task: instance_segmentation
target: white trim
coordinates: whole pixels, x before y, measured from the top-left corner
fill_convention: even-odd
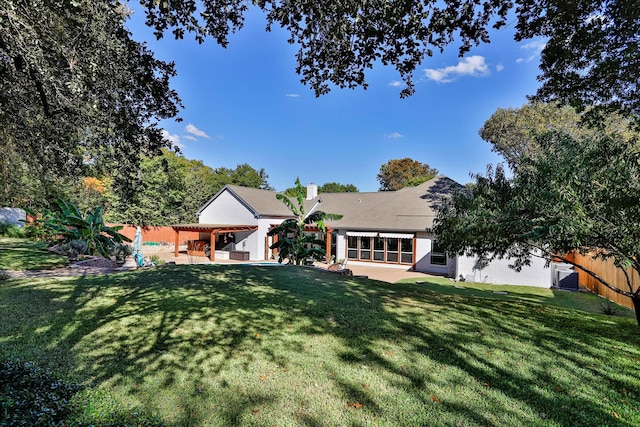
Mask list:
[[[378,235],[383,238],[389,238],[408,239],[412,239],[415,237],[414,234],[398,233],[382,233],[382,232]]]
[[[346,234],[347,236],[362,237],[376,237],[378,236],[378,232],[361,232],[347,231]]]

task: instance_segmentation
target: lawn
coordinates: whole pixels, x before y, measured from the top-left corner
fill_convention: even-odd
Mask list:
[[[350,278],[308,268],[228,265],[186,265],[161,267],[102,276],[43,280],[10,280],[0,283],[0,357],[32,360],[85,387],[73,397],[73,411],[68,424],[118,425],[223,426],[400,426],[635,426],[640,424],[640,337],[635,320],[554,306],[535,299],[497,294],[491,298],[451,294],[437,285],[407,283],[389,284],[361,278]]]
[[[20,270],[49,269],[68,265],[68,258],[53,254],[45,250],[47,244],[40,242],[36,242],[19,238],[0,237],[0,270]]]
[[[631,318],[635,319],[635,312],[629,308],[610,302],[586,290],[575,292],[539,287],[504,285],[497,285],[475,282],[455,282],[446,278],[432,277],[427,282],[424,278],[404,279],[399,282],[421,284],[423,288],[437,293],[463,296],[475,298],[485,298],[516,302],[519,301],[532,302],[564,308],[568,308],[597,313],[603,313],[603,306],[612,308],[616,316]]]

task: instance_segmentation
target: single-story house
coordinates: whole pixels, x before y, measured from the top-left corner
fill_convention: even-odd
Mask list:
[[[440,175],[420,185],[395,191],[346,193],[317,193],[317,186],[312,184],[307,187],[306,212],[318,210],[342,215],[342,219],[327,222],[327,233],[318,236],[326,242],[327,259],[348,260],[348,264],[362,264],[405,269],[447,276],[452,278],[500,284],[515,284],[546,287],[551,286],[551,270],[545,267],[545,259],[533,260],[531,265],[518,272],[508,268],[509,260],[496,260],[487,265],[472,257],[462,256],[450,257],[441,250],[431,230],[435,216],[434,208],[441,198],[460,185],[446,176]],[[274,237],[268,236],[268,231],[293,215],[272,191],[227,185],[203,205],[199,212],[199,223],[175,225],[176,239],[181,231],[197,231],[208,248],[211,260],[230,258],[263,261],[277,257],[270,248]]]

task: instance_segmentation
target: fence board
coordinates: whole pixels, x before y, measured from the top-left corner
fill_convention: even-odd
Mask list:
[[[594,259],[589,255],[582,255],[578,253],[574,253],[570,256],[574,262],[592,271],[609,283],[611,283],[623,290],[629,291],[625,276],[622,270],[616,267],[612,259],[606,260]],[[619,294],[611,290],[595,279],[586,273],[576,268],[579,273],[579,280],[580,284],[594,292],[616,303],[633,309],[634,307],[630,298]],[[631,278],[633,292],[640,286],[640,275],[634,270],[630,268],[626,270]]]
[[[141,227],[142,233],[143,244],[146,242],[155,242],[160,243],[164,241],[168,244],[175,244],[175,232],[172,227],[164,226],[147,226],[145,227]],[[111,226],[119,225],[124,228],[118,232],[133,240],[137,227],[133,225],[125,224],[108,224]],[[192,240],[199,239],[199,232],[194,232],[182,231],[180,234],[180,244],[187,244],[187,240]]]

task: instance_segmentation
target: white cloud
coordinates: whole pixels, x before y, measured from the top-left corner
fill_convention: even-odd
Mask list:
[[[525,44],[520,47],[522,49],[529,50],[533,50],[537,52],[538,53],[542,52],[547,43],[541,40],[534,40],[536,41],[532,41]]]
[[[193,137],[195,136],[189,135],[184,135],[183,137],[188,140],[193,141],[197,141],[197,138]]]
[[[191,134],[197,137],[208,138],[210,137],[203,131],[199,129],[195,126],[193,124],[189,123],[185,128],[186,132]]]
[[[546,42],[539,40],[535,40],[522,45],[520,48],[531,53],[527,57],[521,57],[516,59],[516,63],[527,63],[532,61],[538,57],[546,46]]]
[[[300,97],[300,95],[295,93],[289,93],[284,96],[291,98],[296,98]]]
[[[180,140],[180,136],[176,134],[171,134],[166,130],[163,129],[161,133],[163,138],[168,140],[174,145],[180,148],[184,148],[184,144],[182,144]]]
[[[489,68],[485,62],[485,57],[475,55],[473,56],[465,57],[456,65],[438,69],[425,69],[424,71],[427,78],[440,83],[447,83],[452,82],[461,76],[466,76],[483,77],[490,74]]]
[[[403,86],[404,83],[400,81],[393,81],[389,83],[389,86],[396,87],[397,87]]]
[[[496,70],[499,72],[500,72],[504,69],[504,65],[502,63],[498,63],[496,66]]]
[[[393,133],[385,134],[385,135],[387,138],[394,139],[402,138],[403,136],[403,135],[397,132],[391,132]]]

